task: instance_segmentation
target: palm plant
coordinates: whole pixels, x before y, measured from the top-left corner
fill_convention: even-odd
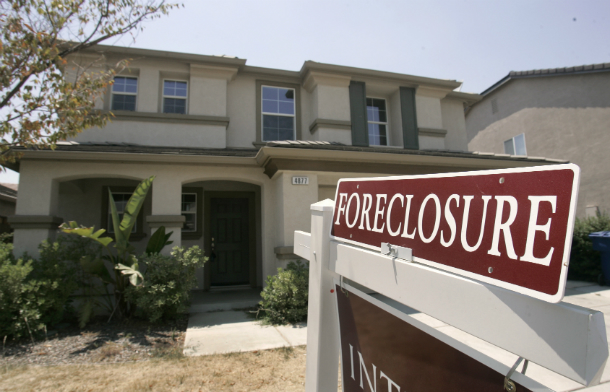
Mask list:
[[[138,260],[135,254],[135,248],[130,244],[129,240],[131,233],[148,192],[151,187],[155,176],[151,176],[138,185],[126,205],[122,219],[120,221],[116,205],[109,189],[109,197],[114,234],[113,251],[110,246],[113,241],[111,237],[102,236],[106,230],[80,226],[74,221],[62,224],[60,228],[64,233],[79,235],[101,243],[108,253],[97,260],[82,260],[81,264],[86,272],[100,279],[107,294],[109,285],[114,289],[114,301],[111,301],[112,309],[109,321],[116,312],[120,318],[130,315],[134,310],[135,306],[127,302],[124,295],[125,291],[129,284],[136,286],[141,285],[143,281],[143,276],[139,269]],[[150,238],[146,251],[150,253],[159,253],[164,246],[173,243],[168,240],[172,233],[165,234],[165,227],[160,227]],[[81,326],[84,326],[92,314],[95,299],[90,299],[82,306],[79,317]],[[111,272],[107,267],[106,260],[112,267]]]

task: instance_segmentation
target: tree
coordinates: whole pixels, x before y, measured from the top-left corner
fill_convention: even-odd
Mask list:
[[[63,140],[91,127],[103,126],[111,115],[95,109],[95,102],[113,82],[113,75],[127,64],[124,60],[109,69],[101,69],[70,61],[74,55],[113,37],[136,33],[142,30],[144,21],[160,17],[179,5],[166,4],[165,0],[0,0],[0,25],[2,30],[0,40],[0,164],[14,161],[18,154],[10,147],[21,146],[27,148],[54,148],[57,141]],[[66,78],[64,74],[69,70],[71,78]]]

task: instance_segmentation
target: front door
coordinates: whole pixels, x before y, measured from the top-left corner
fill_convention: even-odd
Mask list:
[[[249,215],[247,198],[210,198],[210,228],[212,256],[210,260],[211,286],[245,285],[250,283]]]

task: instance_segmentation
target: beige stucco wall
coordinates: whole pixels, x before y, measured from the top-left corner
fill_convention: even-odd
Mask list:
[[[3,200],[0,200],[0,216],[6,217],[11,216],[15,214],[15,204],[16,203]]]
[[[466,125],[464,113],[464,105],[462,101],[450,98],[445,98],[441,100],[442,129],[446,129],[447,133],[444,138],[445,148],[449,150],[466,151],[468,150],[468,143],[466,131]]]
[[[485,129],[491,124],[509,116],[525,108],[582,108],[605,107],[610,106],[610,72],[573,75],[551,76],[522,79],[514,79],[492,92],[486,95],[484,99],[469,110],[466,116],[467,132],[469,142],[476,136],[478,132]],[[497,113],[492,113],[492,99],[497,103]]]
[[[65,220],[73,219],[88,224],[99,224],[101,217],[101,179],[111,179],[107,182],[123,183],[126,178],[138,181],[152,175],[156,176],[151,193],[150,215],[180,215],[180,198],[182,185],[202,181],[231,181],[248,183],[260,187],[261,244],[260,249],[260,256],[262,260],[261,277],[275,273],[277,265],[274,249],[276,245],[275,228],[277,224],[275,194],[273,181],[263,174],[259,167],[250,167],[228,166],[223,167],[202,165],[174,165],[143,163],[97,162],[97,163],[36,160],[23,160],[21,164],[21,188],[32,192],[20,192],[21,197],[17,200],[17,215],[52,215],[61,217]],[[22,229],[15,232],[15,248],[17,253],[26,251],[36,255],[39,242],[55,234],[47,230],[28,230]],[[176,244],[181,244],[180,238],[173,238]],[[66,186],[65,182],[75,182]],[[80,184],[80,188],[74,184]]]
[[[227,129],[227,146],[232,147],[253,148],[252,144],[256,139],[256,78],[249,76],[238,76],[236,79],[229,83],[228,88],[227,115],[230,119],[229,125]]]
[[[581,166],[581,178],[577,214],[581,218],[587,215],[587,208],[596,206],[603,211],[610,212],[610,156],[606,151],[610,141],[610,72],[538,77],[512,80],[484,97],[485,99],[470,109],[466,117],[467,132],[469,139],[469,150],[500,153],[504,153],[504,141],[523,133],[525,137],[527,155],[567,160]],[[498,112],[492,114],[492,99],[495,103]],[[595,209],[589,209],[589,214]]]
[[[194,64],[184,60],[139,57],[131,60],[128,67],[119,74],[138,78],[138,92],[136,100],[136,111],[144,113],[163,113],[163,81],[167,79],[188,82],[187,115],[229,118],[227,129],[220,125],[186,123],[182,121],[166,122],[125,120],[118,117],[102,130],[96,129],[87,130],[72,140],[83,142],[112,142],[159,146],[225,148],[251,148],[257,139],[257,113],[256,80],[300,85],[300,140],[330,141],[351,144],[351,130],[322,126],[312,134],[308,127],[317,119],[350,122],[349,83],[353,76],[342,74],[319,74],[315,77],[291,75],[280,72],[276,74],[270,70],[249,68],[241,71],[233,65],[214,65]],[[419,86],[416,95],[418,127],[449,130],[446,140],[422,139],[422,148],[443,149],[464,149],[462,141],[465,130],[461,125],[463,114],[447,109],[453,105],[444,103],[443,97],[450,91]],[[388,113],[389,145],[403,147],[400,112],[399,82],[378,78],[358,76],[354,80],[366,82],[367,96],[386,99]],[[109,91],[98,104],[99,109],[110,110],[112,95]],[[115,54],[108,57],[107,62],[117,61],[121,58]],[[92,55],[81,60],[91,62]],[[73,74],[68,70],[67,78]]]
[[[416,94],[416,110],[418,126],[424,128],[442,129],[443,123],[441,108],[441,103],[439,97],[432,97]]]
[[[201,148],[226,148],[227,134],[224,125],[203,125],[146,121],[129,121],[114,119],[102,129],[97,128],[85,131],[74,138],[70,139],[79,142],[103,142],[126,143],[150,146],[188,147]]]
[[[469,143],[470,150],[504,153],[503,141],[522,133],[525,134],[527,152],[529,156],[539,156],[567,160],[581,167],[581,179],[577,211],[577,215],[581,217],[585,216],[587,206],[598,206],[600,210],[610,212],[610,155],[607,150],[610,145],[610,108],[528,108],[519,111],[490,125]]]

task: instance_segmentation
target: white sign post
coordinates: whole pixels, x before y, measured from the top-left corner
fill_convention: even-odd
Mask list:
[[[306,391],[336,391],[338,383],[339,340],[337,311],[333,295],[334,281],[342,276],[406,305],[584,385],[598,384],[608,356],[608,347],[603,313],[564,303],[550,303],[497,287],[462,277],[421,264],[409,262],[352,244],[340,243],[330,238],[335,203],[329,199],[311,205],[311,234],[297,231],[294,238],[294,253],[310,262]]]

